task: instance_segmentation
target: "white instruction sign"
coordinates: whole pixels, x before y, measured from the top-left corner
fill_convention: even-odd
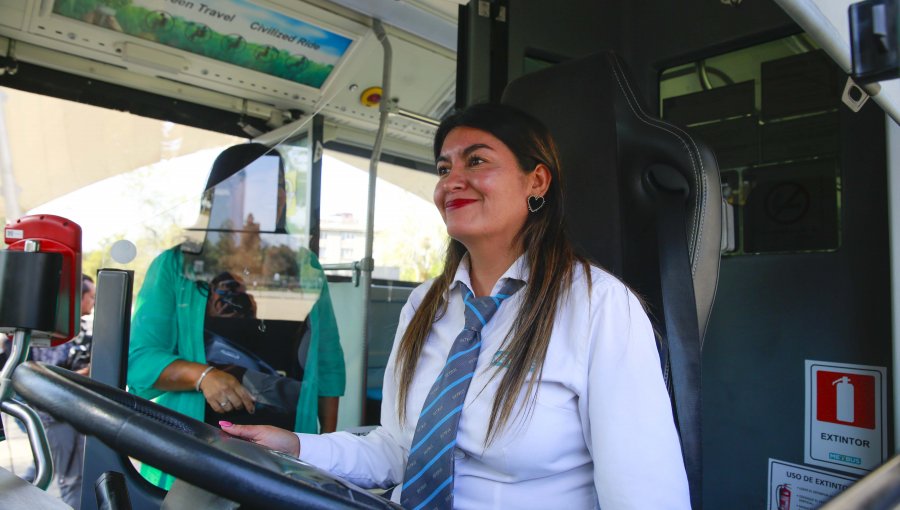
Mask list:
[[[816,469],[777,460],[770,458],[768,472],[768,497],[767,510],[814,510],[854,483],[857,479]]]
[[[804,462],[858,474],[865,474],[882,464],[887,455],[887,431],[884,424],[886,407],[885,396],[885,368],[872,366],[806,360],[805,369],[806,397]]]

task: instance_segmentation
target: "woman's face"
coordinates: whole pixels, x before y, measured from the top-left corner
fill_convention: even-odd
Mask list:
[[[508,249],[514,238],[524,225],[528,214],[527,199],[530,194],[543,195],[547,185],[541,185],[546,170],[541,164],[538,171],[527,174],[522,171],[515,156],[510,149],[490,133],[469,127],[459,127],[452,130],[445,139],[436,164],[439,177],[434,193],[434,201],[447,227],[448,235],[457,240],[470,249],[477,243],[495,243],[498,249]]]

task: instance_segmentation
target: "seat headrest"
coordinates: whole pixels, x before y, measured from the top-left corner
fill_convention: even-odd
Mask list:
[[[651,307],[651,312],[661,310],[658,249],[655,222],[658,206],[651,173],[662,166],[680,174],[689,187],[684,218],[701,335],[705,327],[714,296],[719,264],[721,231],[721,191],[717,165],[713,153],[683,129],[650,115],[620,57],[609,50],[522,76],[507,85],[502,101],[520,108],[540,119],[553,133],[560,151],[563,188],[566,195],[566,214],[573,241],[581,251],[644,295]]]

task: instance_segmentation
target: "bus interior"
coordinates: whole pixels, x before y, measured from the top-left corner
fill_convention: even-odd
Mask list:
[[[900,260],[900,79],[900,10],[895,1],[734,0],[673,2],[494,0],[219,0],[0,0],[0,213],[8,226],[28,215],[60,215],[82,226],[80,270],[97,278],[92,381],[72,390],[61,371],[19,366],[16,391],[27,401],[78,400],[89,412],[82,427],[99,430],[87,443],[81,508],[99,508],[93,485],[106,471],[124,471],[134,508],[158,508],[166,495],[144,482],[109,437],[129,415],[96,395],[122,403],[132,301],[154,257],[217,220],[202,186],[217,155],[229,146],[250,141],[267,145],[278,158],[280,177],[260,177],[261,187],[280,179],[279,209],[254,210],[256,222],[274,224],[266,231],[291,237],[284,246],[314,252],[325,272],[337,318],[347,377],[337,430],[364,430],[379,423],[382,380],[401,308],[414,287],[439,273],[447,240],[443,222],[430,201],[437,180],[431,147],[437,124],[456,109],[487,101],[518,105],[547,122],[563,149],[570,225],[577,246],[647,297],[656,327],[676,337],[675,315],[691,319],[689,361],[672,351],[673,396],[690,473],[693,508],[779,509],[786,490],[797,508],[816,508],[841,495],[860,498],[830,508],[852,508],[900,480],[893,458],[899,434],[895,366],[900,328],[900,284],[891,267]],[[202,458],[252,482],[229,488],[244,507],[372,508],[391,506],[320,475],[317,487],[290,485],[271,473],[296,470],[291,463],[229,444]],[[126,453],[138,459],[164,443],[175,470],[200,447],[169,430],[143,451],[138,438],[156,429],[137,428]],[[643,190],[647,179],[678,193],[689,182],[687,205],[676,211],[652,208]],[[682,245],[680,291],[659,287],[667,272],[669,233]],[[182,489],[170,508],[223,501],[208,487]],[[838,386],[852,380],[856,391],[849,420],[837,417]],[[11,489],[0,497],[4,508],[20,508]],[[671,186],[662,164],[682,167]]]

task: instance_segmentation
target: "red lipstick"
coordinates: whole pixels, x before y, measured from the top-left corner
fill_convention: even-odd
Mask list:
[[[467,205],[476,201],[477,200],[471,199],[454,199],[449,201],[445,202],[445,210],[449,210],[463,207]]]

